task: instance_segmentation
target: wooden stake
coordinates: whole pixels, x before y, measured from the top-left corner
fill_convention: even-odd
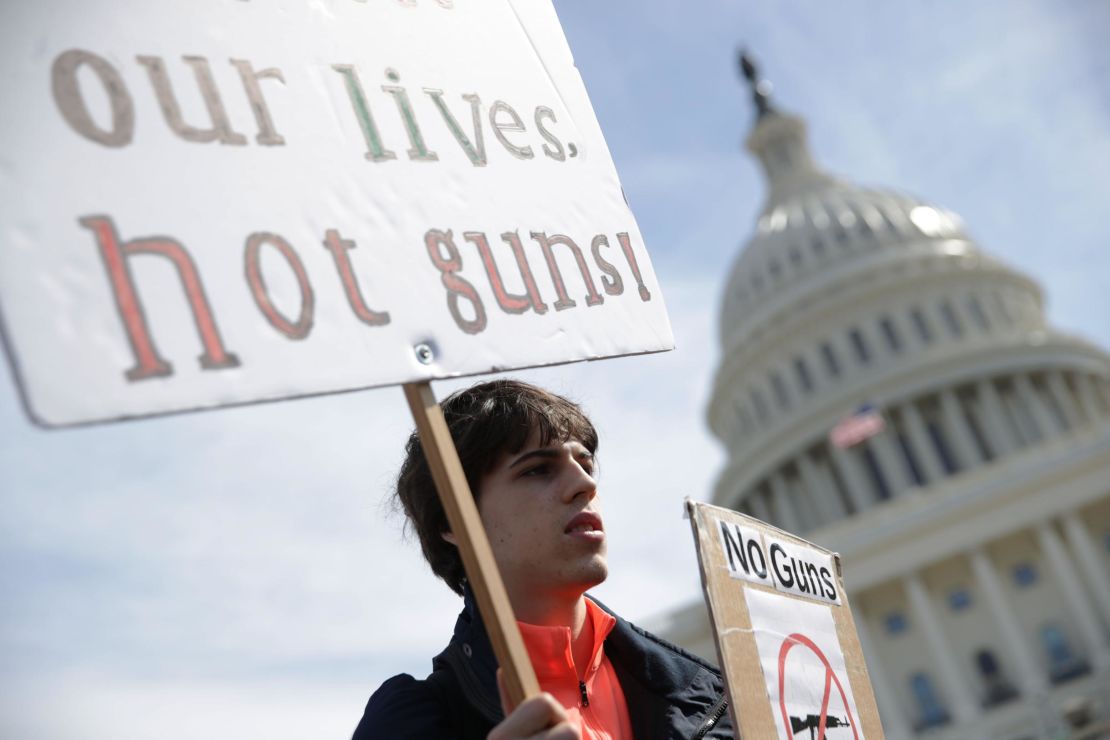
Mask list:
[[[502,673],[507,694],[514,707],[524,700],[539,693],[539,685],[519,631],[500,573],[494,560],[486,534],[443,414],[429,382],[407,383],[403,386],[436,487],[458,546],[470,585],[476,597],[481,615]]]

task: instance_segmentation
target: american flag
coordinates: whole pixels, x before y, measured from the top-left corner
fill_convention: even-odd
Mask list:
[[[829,438],[832,444],[841,449],[849,448],[883,431],[885,427],[884,419],[876,408],[869,404],[863,404],[855,412],[839,421],[829,432]]]

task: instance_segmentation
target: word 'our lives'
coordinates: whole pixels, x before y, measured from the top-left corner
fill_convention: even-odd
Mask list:
[[[628,233],[568,235],[549,230],[510,231],[490,236],[481,231],[444,228],[441,223],[425,230],[422,241],[428,268],[437,271],[448,311],[459,331],[475,336],[489,326],[489,295],[503,314],[537,313],[603,305],[606,297],[624,294],[626,278],[634,279],[640,301],[651,301]],[[255,126],[254,144],[264,147],[288,147],[286,131],[267,103],[265,92],[277,83],[286,89],[286,75],[277,67],[262,68],[246,59],[229,58],[241,84],[221,91],[207,57],[183,55],[207,114],[206,122],[187,121],[163,57],[139,54],[133,58],[150,85],[129,87],[117,66],[92,51],[74,48],[60,53],[52,62],[50,84],[55,106],[70,129],[85,140],[114,151],[131,145],[136,127],[135,94],[152,94],[168,130],[185,145],[247,146],[250,142],[242,121],[233,121],[223,101],[228,93],[245,95]],[[370,88],[353,64],[331,64],[332,81],[343,90],[362,137],[362,158],[383,168],[402,158],[427,164],[449,156],[462,157],[474,167],[488,166],[487,130],[514,162],[543,159],[566,164],[579,155],[578,146],[560,136],[556,113],[542,104],[524,114],[502,99],[485,104],[476,92],[450,96],[436,87],[410,91],[395,68],[386,68],[378,91]],[[198,360],[203,371],[240,366],[239,356],[224,343],[199,270],[188,246],[169,235],[131,238],[113,216],[104,212],[79,215],[76,219],[99,254],[135,363],[123,373],[129,382],[173,375],[173,366],[159,353],[141,303],[139,286],[128,263],[138,255],[157,257],[173,265],[203,348]],[[289,341],[308,338],[317,312],[314,285],[327,278],[308,273],[294,244],[272,231],[254,231],[242,237],[245,288],[270,326]],[[354,239],[336,226],[322,235],[353,318],[369,328],[391,324],[394,309],[362,294]],[[301,299],[297,310],[280,309],[270,297],[261,265],[264,253],[280,258],[294,279]],[[433,149],[426,135],[435,125],[458,147]],[[405,137],[388,140],[379,124],[387,116],[395,116]],[[569,287],[558,262],[573,263],[578,276]],[[87,102],[97,95],[107,102],[103,115],[94,115]],[[482,263],[464,276],[463,260]],[[617,262],[627,267],[623,279]]]
[[[109,148],[122,148],[132,143],[136,122],[134,98],[118,69],[103,57],[85,49],[70,49],[56,56],[51,69],[52,96],[60,114],[73,131],[88,140]],[[445,90],[423,87],[424,107],[418,107],[396,68],[387,67],[379,98],[391,98],[408,143],[407,158],[416,162],[438,162],[441,156],[426,143],[425,132],[428,122],[420,112],[430,104],[469,162],[478,168],[488,165],[481,97],[475,92],[462,94],[464,121],[469,117],[469,132],[445,98]],[[204,144],[214,142],[230,146],[247,146],[248,137],[234,128],[206,56],[184,55],[181,59],[191,70],[210,122],[205,127],[186,122],[163,57],[137,54],[135,62],[145,70],[166,126],[182,141]],[[528,141],[528,128],[518,110],[506,101],[496,100],[485,109],[488,126],[505,151],[520,161],[536,158],[535,142],[547,159],[563,162],[578,155],[576,144],[562,141],[555,133],[556,114],[549,106],[537,105],[532,112],[532,123],[540,140]],[[399,159],[396,150],[383,138],[375,111],[382,103],[370,97],[354,64],[332,64],[336,82],[344,88],[365,144],[364,158],[377,164]],[[256,69],[251,60],[231,58],[227,61],[236,69],[258,130],[255,140],[258,145],[270,147],[286,146],[286,137],[280,132],[263,91],[262,81],[277,81],[284,87],[287,79],[280,68]],[[110,120],[107,125],[98,122],[89,109],[84,85],[96,87],[107,100]]]
[[[841,601],[834,572],[833,557],[827,553],[762,534],[758,530],[722,520],[717,520],[719,536],[729,573],[732,577],[772,587],[782,592],[839,605]]]

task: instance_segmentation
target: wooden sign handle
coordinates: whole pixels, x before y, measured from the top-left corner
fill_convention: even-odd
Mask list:
[[[441,501],[457,543],[470,585],[476,597],[480,612],[499,665],[507,694],[514,707],[525,699],[541,693],[534,670],[527,653],[474,500],[443,414],[429,382],[406,383],[403,388]]]

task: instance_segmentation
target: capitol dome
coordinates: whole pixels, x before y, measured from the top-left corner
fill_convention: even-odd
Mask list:
[[[769,191],[752,236],[735,261],[723,294],[719,336],[722,350],[707,412],[710,427],[727,449],[727,461],[712,494],[713,503],[738,510],[841,553],[849,595],[888,737],[1021,739],[1059,737],[1066,702],[1110,696],[1110,360],[1102,349],[1048,325],[1039,284],[978,246],[955,214],[939,205],[890,190],[859,187],[822,171],[809,152],[802,119],[776,110],[750,64],[745,64],[759,115],[746,144],[764,169]],[[667,637],[707,656],[715,654],[703,605],[697,603],[672,615]]]

